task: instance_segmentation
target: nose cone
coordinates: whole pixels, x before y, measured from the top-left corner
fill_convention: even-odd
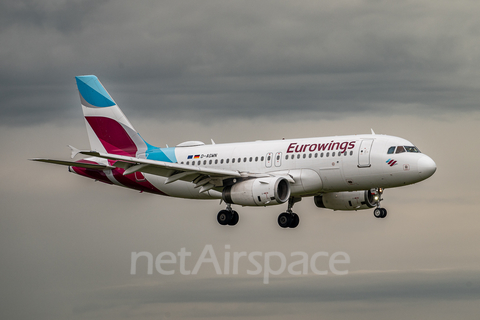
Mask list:
[[[425,155],[419,159],[418,162],[418,171],[422,178],[425,179],[433,175],[437,169],[436,164],[431,158]]]

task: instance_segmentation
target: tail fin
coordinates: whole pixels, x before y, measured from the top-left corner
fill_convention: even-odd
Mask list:
[[[76,76],[77,87],[79,91],[83,111],[86,123],[91,149],[95,151],[104,152],[113,154],[130,156],[135,157],[142,157],[150,146],[143,140],[105,89],[96,76],[92,75]]]

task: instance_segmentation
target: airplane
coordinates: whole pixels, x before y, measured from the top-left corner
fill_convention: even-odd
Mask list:
[[[239,220],[239,215],[231,205],[258,206],[287,205],[287,210],[278,216],[278,225],[283,228],[296,228],[299,223],[299,217],[292,209],[294,204],[306,197],[312,197],[317,207],[335,210],[352,211],[374,208],[373,213],[376,218],[386,218],[387,210],[380,206],[384,189],[410,185],[429,178],[436,172],[436,163],[428,156],[424,154],[412,143],[402,138],[387,135],[369,134],[218,144],[213,141],[208,145],[200,141],[187,141],[172,147],[160,148],[147,143],[134,128],[95,75],[76,76],[76,82],[85,119],[90,146],[90,150],[80,150],[70,146],[72,160],[78,153],[89,157],[76,161],[35,158],[31,160],[68,166],[70,172],[102,182],[150,193],[173,197],[193,199],[216,199],[226,204],[226,208],[218,212],[217,221],[222,225],[235,226]]]

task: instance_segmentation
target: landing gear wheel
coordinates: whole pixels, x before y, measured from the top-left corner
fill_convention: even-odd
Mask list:
[[[278,218],[278,223],[280,227],[284,228],[288,228],[290,225],[292,221],[292,217],[290,213],[284,212],[285,213],[281,213]]]
[[[377,218],[385,218],[387,214],[387,210],[384,208],[376,208],[374,211],[374,216]]]
[[[381,218],[385,218],[387,215],[387,210],[384,208],[380,208],[382,212]]]
[[[296,228],[298,226],[299,222],[299,216],[297,214],[293,213],[292,214],[293,217],[289,227],[292,228]]]
[[[235,211],[231,211],[231,215],[232,215],[230,220],[227,224],[231,226],[235,226],[238,222],[239,220],[239,216],[237,212]]]
[[[299,216],[292,211],[292,209],[295,203],[300,201],[303,199],[300,197],[290,197],[288,201],[288,208],[286,212],[280,214],[278,218],[278,223],[280,227],[285,228],[295,228],[298,226],[299,222]]]
[[[219,224],[223,225],[227,225],[232,219],[232,215],[231,211],[227,210],[222,210],[218,213],[217,218],[217,220]],[[237,221],[238,223],[238,220]]]

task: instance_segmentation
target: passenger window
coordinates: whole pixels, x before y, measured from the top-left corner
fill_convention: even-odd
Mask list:
[[[204,160],[203,165],[206,165],[206,160]]]
[[[253,160],[253,158],[251,156],[249,159],[249,162],[252,162]]]
[[[247,158],[245,156],[244,161],[245,162],[247,162]]]
[[[218,159],[216,159],[215,162],[215,164],[218,164]]]
[[[195,165],[195,161],[192,161],[192,165]]]
[[[303,154],[303,158],[305,159],[306,158],[306,154]]]
[[[232,163],[235,163],[235,158],[232,158]]]
[[[226,161],[227,165],[229,163],[229,159],[227,157]]]
[[[326,157],[329,157],[329,152],[327,152],[326,155]]]
[[[298,154],[297,157],[297,159],[300,159],[300,154]]]
[[[262,156],[261,159],[262,163],[264,160],[264,156]]]
[[[187,160],[186,165],[189,165],[189,161],[188,162]]]
[[[318,153],[315,153],[315,158],[319,157],[318,156]]]
[[[310,152],[309,157],[310,158],[312,158],[312,154]]]
[[[259,161],[258,160],[258,157],[255,157],[255,162]]]
[[[212,164],[212,160],[209,160],[209,164],[211,165]]]
[[[289,156],[287,155],[286,154],[285,159],[288,160]]]
[[[238,162],[240,163],[241,162],[241,158],[238,158]]]
[[[395,150],[395,146],[393,146],[389,148],[387,154],[393,154]]]
[[[398,146],[396,150],[396,154],[402,153],[405,152],[405,148],[402,146]]]
[[[320,156],[322,159],[324,155],[323,151],[320,155]]]
[[[353,154],[353,151],[350,151],[350,156],[354,155]]]
[[[223,164],[224,160],[222,159],[221,158],[220,163]]]

